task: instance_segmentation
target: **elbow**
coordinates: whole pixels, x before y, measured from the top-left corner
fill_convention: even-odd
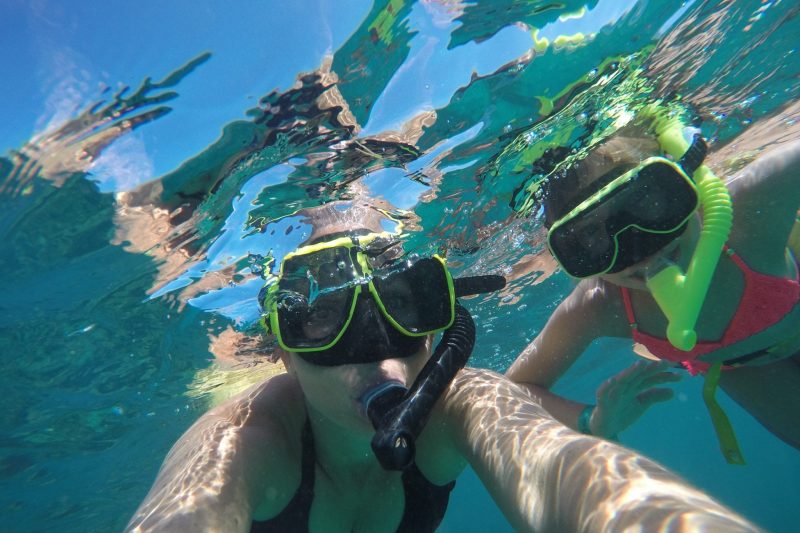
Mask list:
[[[510,380],[529,389],[542,389],[546,390],[554,385],[555,380],[546,379],[546,377],[535,371],[536,365],[531,361],[523,359],[521,355],[509,368],[504,375]]]

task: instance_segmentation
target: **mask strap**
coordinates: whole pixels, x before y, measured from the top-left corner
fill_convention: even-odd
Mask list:
[[[506,278],[500,275],[478,275],[480,276],[462,277],[453,279],[455,295],[457,297],[469,296],[482,293],[498,291],[504,288],[506,284]]]
[[[708,152],[708,147],[706,142],[700,134],[694,134],[692,143],[691,144],[679,161],[679,164],[689,176],[693,175],[703,162]]]

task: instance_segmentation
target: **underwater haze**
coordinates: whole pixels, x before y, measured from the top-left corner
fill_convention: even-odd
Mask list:
[[[789,0],[590,0],[586,1],[324,0],[221,2],[209,0],[72,2],[51,0],[4,0],[0,5],[0,396],[0,531],[121,531],[145,495],[169,447],[209,406],[275,368],[258,330],[257,292],[264,285],[262,264],[287,253],[308,237],[310,229],[296,211],[334,201],[371,204],[381,211],[387,229],[403,231],[405,253],[445,252],[455,274],[501,273],[510,280],[504,292],[471,300],[479,335],[470,365],[504,372],[574,285],[547,254],[537,195],[542,176],[531,163],[556,141],[579,153],[592,138],[654,99],[678,101],[701,117],[713,168],[724,177],[778,143],[800,138],[800,4]],[[720,400],[735,428],[748,464],[731,467],[722,457],[702,399],[702,379],[682,379],[674,400],[654,407],[620,438],[623,444],[650,456],[769,531],[797,532],[796,503],[800,494],[800,454],[773,436],[721,392]],[[599,383],[636,360],[629,340],[597,341],[554,390],[590,403]],[[512,531],[471,471],[459,478],[440,532]]]

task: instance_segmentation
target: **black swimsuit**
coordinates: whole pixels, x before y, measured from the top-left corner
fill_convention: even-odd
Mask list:
[[[402,479],[405,495],[405,507],[401,522],[397,531],[403,533],[433,532],[443,518],[455,481],[443,486],[436,485],[427,480],[413,463],[402,475]],[[252,521],[251,533],[285,532],[300,533],[308,531],[308,519],[314,495],[315,463],[315,450],[310,424],[307,420],[301,435],[302,449],[301,480],[297,492],[280,514],[266,521]]]

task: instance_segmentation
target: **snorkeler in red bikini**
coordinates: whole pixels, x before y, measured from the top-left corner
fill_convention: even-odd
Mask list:
[[[528,385],[552,414],[571,427],[610,439],[635,422],[651,404],[672,398],[672,391],[657,386],[680,378],[667,369],[675,364],[706,377],[704,397],[727,461],[743,463],[731,425],[714,398],[716,384],[774,434],[795,448],[800,448],[800,318],[798,270],[789,240],[800,205],[800,142],[793,141],[759,157],[724,185],[703,163],[707,147],[697,131],[690,137],[681,123],[655,110],[614,134],[564,174],[548,183],[543,200],[549,249],[564,270],[581,281],[569,296],[559,305],[535,340],[522,352],[507,373],[511,379]],[[628,337],[644,346],[660,363],[639,362],[599,386],[596,406],[571,402],[547,392],[596,337]]]

